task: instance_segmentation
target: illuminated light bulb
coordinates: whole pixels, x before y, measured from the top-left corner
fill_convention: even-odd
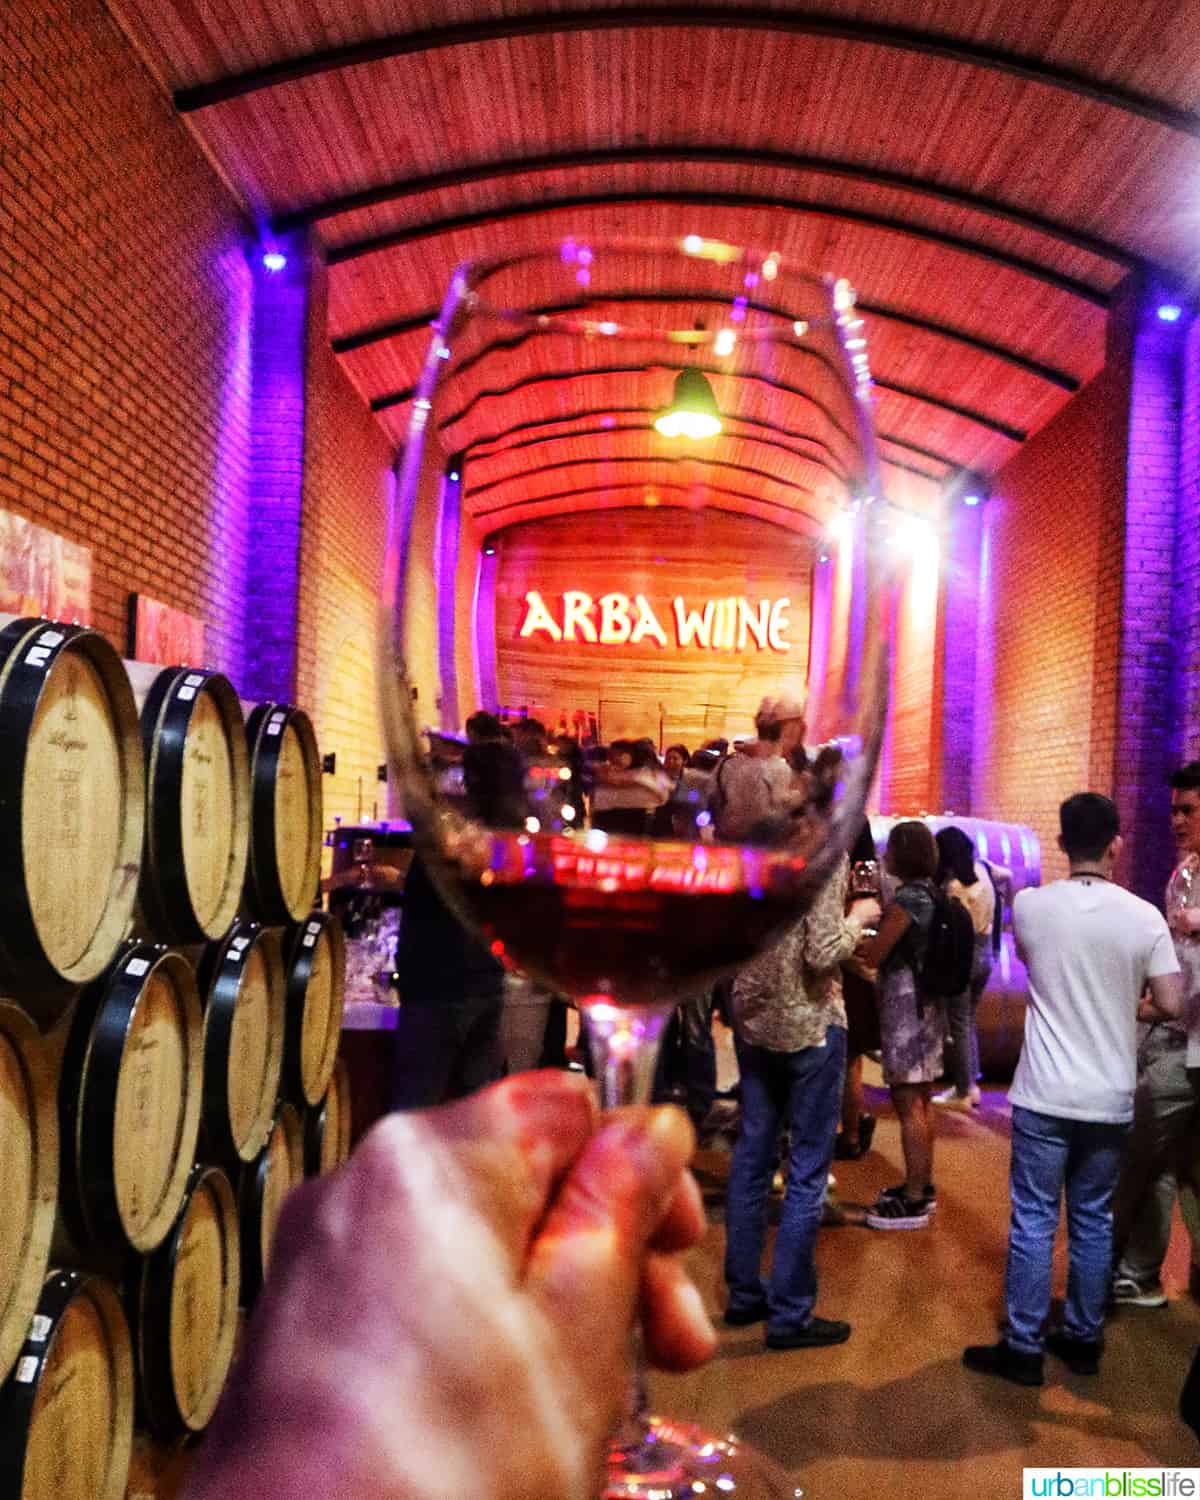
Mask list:
[[[586,267],[582,267],[576,272],[575,279],[580,286],[586,286],[590,284],[591,275],[590,271]]]
[[[697,255],[701,253],[704,243],[701,236],[694,234],[690,234],[683,239],[683,248],[686,253],[692,255]]]
[[[438,357],[444,360],[451,358],[451,351],[448,345],[441,345],[438,350]]]
[[[759,283],[759,273],[754,271],[748,271],[744,277],[744,286],[749,290],[756,288]]]
[[[656,418],[654,424],[657,431],[668,438],[685,437],[695,441],[715,436],[721,432],[721,418],[711,386],[701,371],[689,366],[681,370],[676,379],[671,407]]]
[[[460,478],[460,474],[458,470],[453,470],[449,472],[448,477],[451,482],[457,482]]]
[[[262,263],[265,269],[273,274],[285,269],[288,263],[286,255],[276,249],[272,249],[265,252],[262,257]]]
[[[853,307],[856,301],[856,293],[846,278],[840,278],[835,282],[834,293],[834,307],[839,312],[844,312]]]
[[[585,266],[591,266],[593,259],[593,252],[588,246],[582,246],[578,252],[577,259],[579,264]]]
[[[732,354],[736,341],[736,334],[732,329],[723,328],[717,334],[714,345],[714,352],[719,357],[725,357]]]
[[[979,494],[973,493],[963,495],[963,504],[970,507],[978,506],[981,502],[982,498]]]
[[[801,338],[807,335],[809,328],[808,322],[804,320],[798,320],[793,323],[793,331],[796,337]]]
[[[603,335],[608,336],[614,336],[620,331],[617,323],[610,321],[605,321],[597,324],[597,331]]]
[[[605,831],[593,828],[588,831],[584,840],[585,845],[591,852],[602,852],[608,845],[608,836]]]
[[[774,257],[769,257],[763,264],[761,273],[764,279],[768,281],[772,281],[777,278],[779,266],[778,260]]]
[[[525,819],[524,826],[527,832],[534,834],[540,831],[541,825],[540,820],[534,816],[530,816]]]
[[[1182,308],[1176,304],[1161,304],[1157,309],[1157,317],[1164,322],[1173,323],[1179,321],[1182,315]]]
[[[652,492],[646,494],[644,498],[644,506],[648,508],[656,508],[660,503],[658,495]]]
[[[847,349],[866,349],[866,340],[860,337],[851,338],[846,340],[845,345]]]
[[[564,804],[561,810],[561,814],[564,821],[569,822],[573,822],[576,817],[576,810],[574,806],[568,804]]]
[[[571,779],[571,772],[569,768],[563,767],[558,773],[559,780],[568,781]]]

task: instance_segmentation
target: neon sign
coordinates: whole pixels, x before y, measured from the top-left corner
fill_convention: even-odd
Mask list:
[[[742,652],[750,648],[784,654],[790,651],[790,597],[752,601],[740,595],[705,600],[699,608],[690,607],[681,595],[671,602],[670,636],[646,596],[612,592],[596,598],[582,591],[570,590],[560,594],[553,609],[536,589],[525,594],[525,610],[519,632],[520,639],[542,636],[555,642],[575,642],[605,646],[638,645],[648,640],[660,648],[695,649]]]

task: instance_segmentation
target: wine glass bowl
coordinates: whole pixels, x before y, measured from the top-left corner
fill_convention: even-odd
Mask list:
[[[882,733],[886,699],[885,568],[874,522],[881,506],[865,346],[851,288],[835,279],[789,270],[780,256],[691,235],[679,241],[567,241],[456,270],[411,398],[411,421],[391,510],[380,628],[380,679],[390,781],[440,894],[504,961],[576,1001],[583,1013],[606,1106],[648,1097],[658,1036],[674,1002],[745,962],[802,912],[858,834]],[[641,1419],[619,1435],[606,1496],[670,1500],[711,1489],[746,1497],[791,1495],[788,1481],[737,1444],[657,1419]],[[703,765],[663,768],[670,745],[706,749]]]

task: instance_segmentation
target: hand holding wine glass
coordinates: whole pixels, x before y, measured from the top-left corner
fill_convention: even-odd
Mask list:
[[[342,1171],[298,1189],[284,1208],[272,1268],[246,1348],[187,1490],[187,1500],[267,1500],[282,1495],[369,1500],[449,1500],[473,1494],[493,1500],[593,1500],[601,1481],[606,1437],[618,1418],[625,1391],[625,1333],[641,1300],[648,1351],[666,1368],[685,1369],[708,1357],[715,1340],[698,1295],[678,1264],[678,1252],[702,1237],[705,1223],[698,1190],[685,1169],[694,1142],[686,1118],[672,1109],[629,1111],[600,1123],[587,1083],[573,1074],[521,1074],[454,1106],[388,1118],[371,1132]]]

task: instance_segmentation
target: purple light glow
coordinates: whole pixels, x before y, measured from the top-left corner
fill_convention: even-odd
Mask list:
[[[977,506],[982,502],[982,498],[979,494],[973,493],[968,493],[962,497],[963,504],[969,507]]]
[[[1162,322],[1173,323],[1179,321],[1182,316],[1182,308],[1177,304],[1165,303],[1159,305],[1157,309],[1157,316]]]
[[[286,269],[288,262],[286,255],[276,249],[265,251],[262,257],[262,264],[267,271],[274,274]]]

